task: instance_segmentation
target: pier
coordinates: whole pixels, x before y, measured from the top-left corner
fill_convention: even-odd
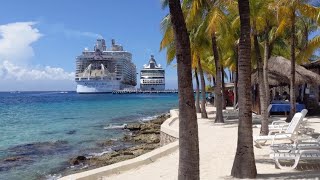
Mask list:
[[[178,93],[178,90],[165,90],[159,91],[153,90],[149,91],[151,90],[116,90],[112,91],[112,94],[141,94],[156,93]]]

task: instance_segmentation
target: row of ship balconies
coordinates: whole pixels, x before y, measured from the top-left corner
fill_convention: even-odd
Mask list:
[[[141,84],[165,84],[165,79],[142,79],[140,80]]]
[[[95,80],[120,80],[123,78],[119,77],[110,77],[104,76],[106,77],[77,77],[76,76],[75,81],[80,81]]]
[[[117,52],[105,51],[103,52],[102,52],[101,56],[106,59],[111,59],[126,58],[130,59],[132,58],[132,54],[128,52]],[[96,52],[94,51],[85,51],[81,54],[83,55],[81,55],[76,58],[81,58],[81,60],[86,60],[86,58],[91,58],[91,57],[96,55]]]

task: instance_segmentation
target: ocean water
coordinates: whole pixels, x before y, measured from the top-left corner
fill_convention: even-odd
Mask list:
[[[177,94],[124,94],[120,95],[108,94],[78,94],[74,92],[22,92],[18,93],[0,92],[0,180],[38,179],[59,171],[68,166],[68,159],[78,155],[104,152],[96,143],[109,139],[115,139],[123,136],[124,131],[120,129],[110,127],[120,126],[125,123],[147,120],[157,115],[168,112],[171,108],[176,108],[178,104],[178,98]]]

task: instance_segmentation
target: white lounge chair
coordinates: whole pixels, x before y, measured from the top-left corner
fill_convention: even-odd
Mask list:
[[[238,118],[239,116],[239,109],[238,104],[236,104],[233,109],[229,110],[223,110],[223,114],[224,118],[229,119],[231,118],[229,117],[234,118]],[[253,119],[261,119],[261,116],[259,115],[257,115],[253,113],[252,116]],[[268,117],[270,112],[270,111],[272,107],[272,104],[270,104],[267,109]],[[261,128],[261,125],[260,126]]]
[[[271,141],[277,140],[281,140],[281,139],[294,141],[295,140],[297,135],[298,135],[298,129],[303,118],[304,118],[308,111],[305,109],[300,112],[302,113],[296,113],[292,119],[288,126],[283,133],[281,133],[271,134],[275,132],[270,131],[268,135],[260,136],[255,136],[253,137],[256,147],[260,147],[261,149],[262,144],[263,144],[269,140],[273,140]]]
[[[269,130],[276,131],[278,130],[281,131],[285,130],[286,127],[288,127],[289,123],[284,120],[279,120],[277,121],[273,121],[271,125],[269,125]],[[308,118],[304,118],[301,123],[299,128],[299,132],[303,134],[308,134],[308,133],[312,134],[314,133],[314,129],[312,128],[307,127]],[[261,125],[260,126],[261,128]]]
[[[313,149],[311,150],[300,150],[292,152],[275,152],[270,154],[270,158],[272,158],[275,162],[276,166],[280,168],[281,169],[292,169],[296,168],[300,160],[320,160],[320,150],[318,149]],[[289,166],[287,162],[286,165],[282,165],[280,162],[280,160],[288,161],[292,160],[290,161],[294,160],[294,162],[290,164]]]
[[[269,118],[271,107],[272,109],[272,104],[271,104],[267,107],[267,112]],[[253,114],[253,117],[259,119],[261,119],[261,115]],[[261,125],[256,125],[256,127],[261,127]]]
[[[238,103],[236,103],[233,108],[234,109],[223,110],[223,115],[225,119],[236,118],[238,118],[239,114],[239,112]]]
[[[274,141],[270,146],[271,150],[273,150],[273,152],[295,152],[299,150],[306,150],[319,149],[320,151],[320,136],[316,139],[315,139],[311,137],[303,138],[297,138],[293,144],[282,144],[284,143],[278,144],[274,144]]]

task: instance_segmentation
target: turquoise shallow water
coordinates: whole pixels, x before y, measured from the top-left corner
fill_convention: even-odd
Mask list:
[[[34,92],[6,93],[0,93],[0,179],[12,180],[27,179],[37,179],[46,175],[56,172],[67,166],[67,160],[71,157],[82,154],[98,153],[104,151],[97,146],[97,142],[112,138],[118,138],[123,135],[123,130],[117,129],[109,129],[105,130],[104,127],[112,125],[119,125],[130,122],[145,120],[153,116],[164,113],[177,106],[178,102],[177,94],[128,94],[124,95],[102,94],[77,94],[74,92],[60,93],[62,92]],[[7,158],[18,158],[18,161],[11,161]]]

